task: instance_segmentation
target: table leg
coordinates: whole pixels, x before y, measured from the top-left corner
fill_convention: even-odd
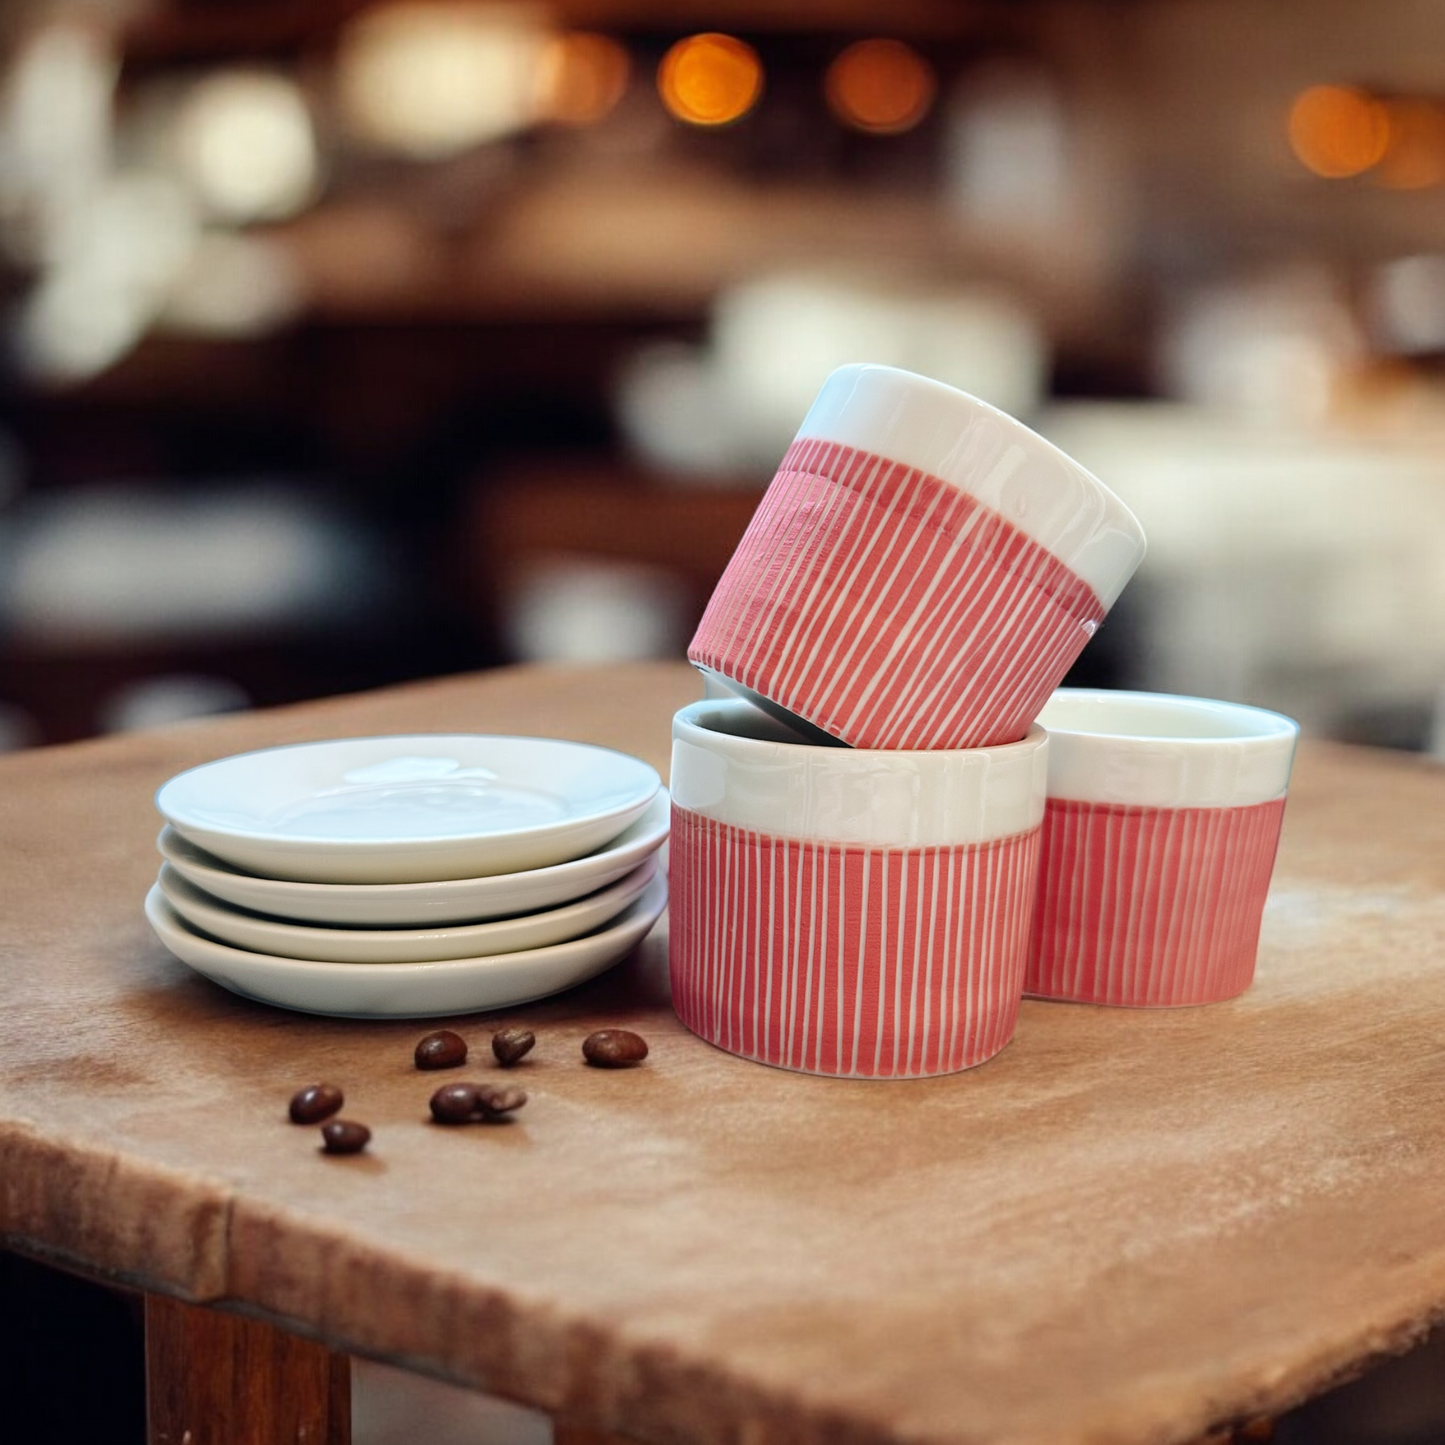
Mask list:
[[[348,1358],[271,1325],[149,1294],[145,1302],[148,1445],[246,1445],[258,1441],[304,1442],[308,1445],[350,1445],[350,1371]]]
[[[1267,1445],[1274,1439],[1274,1420],[1267,1417],[1261,1417],[1245,1424],[1233,1427],[1222,1427],[1195,1441],[1192,1445]]]

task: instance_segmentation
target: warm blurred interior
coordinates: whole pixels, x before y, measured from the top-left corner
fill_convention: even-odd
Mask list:
[[[12,0],[0,9],[0,259],[7,347],[0,431],[0,736],[10,747],[521,659],[681,655],[703,600],[821,379],[841,361],[887,361],[953,382],[1027,419],[1099,473],[1142,517],[1152,552],[1075,678],[1227,697],[1290,711],[1317,735],[1445,752],[1445,25],[1429,0],[792,0],[558,0]]]
[[[679,656],[710,588],[819,383],[840,362],[885,361],[948,380],[1023,417],[1094,468],[1142,517],[1151,553],[1074,677],[1276,706],[1319,736],[1445,752],[1445,25],[1432,0],[562,0],[6,0],[0,7],[0,276],[5,344],[0,400],[0,747],[23,746],[517,660]],[[1439,1441],[1439,1348],[1376,1385],[1282,1429],[1282,1443]]]

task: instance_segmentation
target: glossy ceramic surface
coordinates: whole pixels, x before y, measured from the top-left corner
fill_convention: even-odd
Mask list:
[[[1038,854],[1038,827],[990,842],[917,847],[878,847],[775,836],[723,823],[674,806],[670,967],[673,1006],[686,1027],[722,1049],[765,1064],[822,1075],[869,1078],[907,1078],[950,1073],[979,1064],[1002,1049],[1013,1033],[1021,998]]]
[[[614,840],[592,854],[550,867],[482,878],[403,884],[317,884],[260,877],[239,871],[191,844],[167,825],[156,840],[160,853],[183,877],[207,893],[235,906],[281,918],[364,928],[431,927],[498,918],[554,907],[605,887],[623,878],[666,843],[670,804],[666,789],[660,789],[643,814]]]
[[[901,463],[966,491],[1052,553],[1093,590],[1106,609],[1113,604],[1145,554],[1144,528],[1125,504],[1085,468],[1021,422],[976,397],[923,376],[881,365],[848,365],[830,374],[798,431],[798,438],[823,439]]]
[[[1146,693],[1060,689],[1040,715],[1049,732],[1049,795],[1042,829],[1038,889],[1030,940],[1026,991],[1040,997],[1142,1007],[1204,1004],[1234,997],[1253,979],[1262,916],[1277,850],[1298,728],[1291,719],[1267,711],[1215,700]]]
[[[856,748],[900,750],[976,748],[1020,741],[1144,555],[1143,530],[1120,501],[1051,444],[995,409],[939,383],[884,367],[852,365],[829,377],[714,591],[687,652],[690,660],[737,690]]]
[[[1296,722],[1280,714],[1228,702],[1163,694],[1100,690],[1057,689],[1038,718],[1050,734],[1048,796],[1079,801],[1165,807],[1232,807],[1262,803],[1281,796],[1287,787],[1299,730]]]
[[[806,743],[780,721],[741,700],[710,699],[684,707],[674,717],[670,967],[674,1008],[692,1032],[728,1051],[766,1064],[830,1076],[889,1078],[931,1076],[971,1067],[998,1052],[1012,1035],[1021,996],[1047,766],[1047,735],[1036,727],[1022,743],[967,751],[875,752]]]
[[[174,828],[193,843],[243,870],[278,878],[335,883],[399,883],[475,877],[539,868],[584,855],[614,838],[642,813],[661,786],[656,772],[643,761],[603,748],[552,739],[426,734],[327,741],[270,749],[219,760],[180,774],[158,790],[156,805]]]
[[[443,928],[374,930],[309,926],[240,911],[209,897],[163,863],[157,883],[169,903],[191,926],[225,943],[256,952],[307,960],[367,964],[418,962],[485,956],[543,947],[580,936],[604,925],[639,897],[657,870],[656,858],[650,858],[622,880],[589,896],[558,908],[495,921]]]
[[[672,792],[675,805],[719,822],[781,836],[884,847],[910,847],[980,843],[1036,829],[1044,809],[1048,746],[1045,731],[1034,727],[1024,741],[988,749],[907,752],[873,751],[802,743],[785,725],[741,700],[708,699],[690,705],[676,713],[673,726]]]
[[[145,901],[146,915],[162,944],[182,962],[231,992],[268,1004],[309,1013],[358,1018],[411,1018],[436,1017],[507,1008],[565,990],[590,979],[625,958],[653,926],[666,904],[667,884],[659,876],[621,918],[598,932],[551,947],[481,958],[405,964],[349,964],[294,960],[240,950],[209,940],[191,929],[166,901],[158,886],[152,887]]]
[[[1286,802],[1282,797],[1264,803],[1237,807],[1163,808],[1050,799],[1042,826],[1038,890],[1031,932],[1025,990],[1040,997],[1132,1006],[1177,1006],[1215,1002],[1240,994],[1252,981],[1262,920]]]

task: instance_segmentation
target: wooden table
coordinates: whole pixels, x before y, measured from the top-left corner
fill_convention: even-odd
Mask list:
[[[489,674],[1,759],[5,964],[0,976],[0,1237],[15,1248],[143,1288],[152,1298],[152,1438],[172,1438],[207,1385],[175,1364],[209,1327],[241,1383],[308,1377],[321,1428],[345,1436],[334,1351],[387,1359],[548,1409],[564,1421],[656,1442],[1165,1445],[1301,1399],[1379,1354],[1404,1349],[1445,1310],[1445,770],[1420,759],[1315,744],[1302,749],[1254,987],[1238,1002],[1202,1009],[1150,1013],[1025,1003],[1016,1039],[996,1061],[954,1078],[893,1083],[828,1081],[773,1071],[722,1055],[683,1031],[668,1008],[665,925],[613,973],[557,1000],[459,1024],[480,1048],[500,1023],[527,1023],[539,1036],[525,1117],[510,1128],[445,1131],[424,1122],[434,1076],[415,1072],[410,1050],[428,1024],[321,1020],[242,1001],[190,973],[152,938],[139,905],[155,869],[153,789],[178,768],[249,747],[333,735],[422,730],[550,733],[618,746],[666,766],[669,713],[699,691],[685,667]],[[321,1076],[341,1084],[376,1138],[365,1156],[329,1159],[283,1115],[292,1090]],[[642,1070],[602,1074],[580,1064],[579,1040],[599,1025],[634,1026],[653,1044]]]

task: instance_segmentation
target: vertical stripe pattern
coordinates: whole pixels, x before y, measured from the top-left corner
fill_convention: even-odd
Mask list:
[[[1256,805],[1226,808],[1153,808],[1049,799],[1043,824],[1037,898],[1025,990],[1035,996],[1134,1006],[1200,1004],[1233,997],[1247,988],[1253,977],[1262,914],[1280,835],[1285,798]]]
[[[925,472],[832,442],[802,438],[792,445],[711,598],[688,653],[690,658],[763,695],[855,747],[898,749],[968,748],[1019,741],[1106,612],[1093,590],[1053,554],[973,496]]]
[[[767,1064],[819,1074],[867,1077],[918,1077],[959,1071],[996,1055],[1013,1033],[1020,1001],[1038,858],[1038,829],[996,842],[953,847],[867,848],[769,835],[725,824],[673,805],[670,848],[670,962],[674,1008],[688,1029],[723,1049]]]

